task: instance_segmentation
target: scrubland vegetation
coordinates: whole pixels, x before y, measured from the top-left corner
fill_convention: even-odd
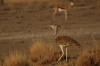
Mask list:
[[[28,64],[27,58],[28,60],[26,53],[22,53],[18,51],[14,51],[10,53],[9,52],[9,56],[5,57],[4,66],[27,66]]]
[[[49,66],[53,66],[51,65],[58,66],[64,66],[62,65],[69,66],[100,66],[100,47],[99,47],[100,45],[97,43],[92,46],[93,47],[87,48],[83,48],[81,52],[78,57],[75,58],[77,59],[72,59],[68,61],[68,63],[65,62],[60,64],[61,63],[57,62],[58,58],[60,57],[61,53],[57,52],[57,50],[56,46],[59,46],[51,42],[47,42],[39,40],[38,40],[32,44],[28,50],[29,50],[29,53],[19,51],[16,49],[18,51],[11,51],[8,56],[7,56],[2,60],[4,60],[3,65],[4,66],[46,66],[44,65]],[[47,6],[52,7],[53,5],[64,4],[65,4],[69,2],[69,0],[65,1],[67,0],[32,0],[34,1],[28,0],[28,2],[23,0],[22,1],[20,0],[10,0],[8,1],[6,0],[4,1],[5,3],[4,7],[5,6],[7,5],[7,8],[4,8],[4,10],[8,10],[12,8],[16,7],[17,10],[17,7],[20,8],[20,6],[26,5],[35,7],[49,7]],[[75,6],[80,6],[89,5],[100,6],[100,0],[74,0],[75,4]],[[9,6],[9,3],[13,3],[11,4]],[[59,61],[62,62],[62,61],[63,60]],[[12,5],[14,6],[11,6]]]
[[[56,46],[58,45],[54,44],[50,43],[51,42],[47,43],[44,41],[40,41],[40,40],[35,42],[30,46],[29,51],[31,52],[27,53],[22,53],[19,51],[14,51],[9,54],[9,56],[5,57],[4,61],[3,66],[35,66],[33,65],[38,66],[46,66],[44,65],[49,66],[47,65],[51,66],[53,63],[53,65],[57,65],[60,62],[57,62],[57,60],[60,56],[62,54],[58,53],[57,54]],[[72,59],[66,63],[66,60],[63,64],[65,65],[70,66],[100,66],[100,56],[99,58],[100,54],[100,49],[98,44],[95,44],[92,48],[88,48],[84,49],[83,50],[78,57],[79,58],[73,59]]]

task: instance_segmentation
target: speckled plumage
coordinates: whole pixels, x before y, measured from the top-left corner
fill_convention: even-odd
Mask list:
[[[79,46],[80,47],[79,43],[73,39],[67,36],[57,36],[56,38],[56,42],[60,45],[73,46]]]

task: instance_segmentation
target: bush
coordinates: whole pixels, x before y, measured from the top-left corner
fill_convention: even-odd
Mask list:
[[[76,66],[100,66],[100,49],[99,45],[94,45],[92,48],[82,52],[82,53],[79,57],[76,62]]]
[[[51,43],[47,43],[43,41],[39,40],[41,41],[36,41],[30,48],[31,61],[34,62],[38,62],[40,64],[45,64],[50,63],[57,60],[58,58],[58,54],[56,54],[56,50],[55,45],[54,45]]]
[[[25,53],[23,54],[17,51],[10,53],[10,55],[5,58],[4,62],[4,66],[30,66],[28,64],[27,57]]]

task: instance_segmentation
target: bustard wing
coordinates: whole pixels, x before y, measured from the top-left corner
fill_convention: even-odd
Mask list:
[[[71,38],[67,36],[59,36],[56,38],[56,42],[63,45],[73,45],[80,46],[78,42]]]

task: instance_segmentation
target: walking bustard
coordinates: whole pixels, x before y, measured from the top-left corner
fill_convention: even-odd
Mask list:
[[[53,25],[49,25],[54,31],[54,33],[56,36],[55,40],[56,42],[59,46],[62,52],[62,54],[58,60],[58,61],[61,60],[62,56],[63,58],[64,53],[64,49],[63,49],[65,46],[66,50],[66,62],[67,60],[67,47],[70,46],[76,46],[80,47],[80,44],[78,42],[71,38],[67,36],[58,36],[58,27],[59,27],[61,26],[55,24]]]

